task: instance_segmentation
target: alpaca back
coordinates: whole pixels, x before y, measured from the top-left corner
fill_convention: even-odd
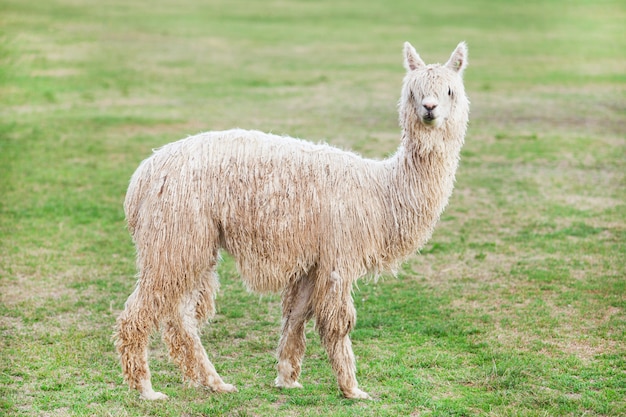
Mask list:
[[[210,242],[225,249],[234,256],[243,279],[251,289],[262,292],[280,290],[291,279],[308,271],[320,263],[320,259],[337,258],[338,247],[344,255],[335,261],[356,266],[359,275],[379,267],[372,264],[373,253],[380,250],[380,225],[384,217],[385,176],[390,172],[388,162],[363,159],[358,155],[329,146],[254,131],[232,130],[196,135],[162,147],[141,164],[131,180],[125,203],[128,224],[138,246],[152,244],[161,230],[168,229],[168,239],[191,235],[199,242]],[[186,241],[172,247],[187,248]]]

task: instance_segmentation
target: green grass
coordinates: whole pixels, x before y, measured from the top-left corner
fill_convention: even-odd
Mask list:
[[[626,42],[623,34],[626,9],[620,0],[488,1],[327,1],[63,1],[0,0],[0,415],[15,416],[320,416],[618,416],[626,413]],[[134,250],[124,226],[122,202],[130,175],[152,148],[199,131],[243,127],[321,140],[379,158],[394,152],[399,140],[396,106],[403,74],[401,50],[404,40],[412,42],[426,62],[444,62],[458,42],[466,39],[471,51],[465,86],[472,102],[472,115],[454,195],[428,247],[404,264],[398,276],[360,284],[355,296],[359,319],[353,337],[360,384],[376,401],[350,402],[340,396],[324,352],[311,325],[302,378],[304,390],[282,391],[272,386],[280,320],[280,298],[246,293],[228,256],[220,267],[221,283],[216,320],[204,328],[203,341],[220,374],[240,389],[236,395],[219,395],[185,386],[156,334],[151,344],[152,383],[171,397],[167,402],[145,403],[125,387],[111,340],[112,326],[134,284]]]

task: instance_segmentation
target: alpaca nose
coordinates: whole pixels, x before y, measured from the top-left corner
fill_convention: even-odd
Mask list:
[[[429,101],[423,103],[423,107],[427,110],[430,111],[434,110],[437,107],[437,103],[435,102]]]

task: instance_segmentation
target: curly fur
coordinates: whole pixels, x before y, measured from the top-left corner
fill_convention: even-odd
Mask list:
[[[301,387],[297,381],[305,348],[304,325],[313,317],[342,392],[347,398],[369,398],[358,386],[349,334],[357,320],[351,293],[357,278],[391,269],[426,243],[450,197],[468,120],[469,106],[461,76],[467,64],[467,48],[461,42],[445,65],[426,65],[408,42],[404,49],[406,73],[399,106],[402,141],[395,155],[385,160],[373,160],[326,145],[254,131],[236,130],[203,133],[163,146],[141,164],[132,177],[124,205],[128,226],[137,248],[138,284],[117,321],[116,343],[126,381],[147,400],[166,397],[152,389],[147,361],[147,336],[160,325],[171,356],[189,380],[219,392],[235,391],[216,372],[199,340],[199,325],[214,314],[214,297],[219,285],[215,270],[220,248],[233,255],[242,279],[250,290],[260,292],[282,292],[283,323],[278,352],[277,387]]]

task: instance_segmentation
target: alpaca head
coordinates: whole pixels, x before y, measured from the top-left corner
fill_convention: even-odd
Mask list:
[[[404,65],[407,71],[400,101],[400,121],[403,128],[410,134],[415,134],[417,130],[422,129],[433,130],[445,128],[449,123],[466,125],[469,102],[465,94],[462,76],[467,64],[467,45],[462,41],[454,51],[447,63],[426,65],[411,44],[406,42],[404,46]]]

